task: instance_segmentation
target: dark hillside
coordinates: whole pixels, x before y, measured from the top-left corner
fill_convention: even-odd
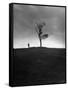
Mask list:
[[[14,49],[14,59],[13,57],[14,61],[13,59],[14,63],[14,80],[16,85],[35,85],[44,84],[61,83],[65,83],[65,69],[66,65],[65,67],[66,62],[65,51],[65,49],[48,48],[43,47],[41,49],[40,47],[34,48],[35,47],[31,48],[17,49]]]

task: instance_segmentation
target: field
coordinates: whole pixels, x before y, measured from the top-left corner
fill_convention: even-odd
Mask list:
[[[53,48],[37,47],[36,48],[34,47],[32,48],[16,49],[12,50],[14,51],[13,64],[14,62],[13,67],[13,71],[14,85],[24,85],[22,86],[29,85],[39,85],[54,84],[61,84],[66,82],[66,60],[65,49]]]

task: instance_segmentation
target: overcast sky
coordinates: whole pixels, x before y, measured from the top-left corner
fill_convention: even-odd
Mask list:
[[[20,5],[16,4],[13,6],[14,18],[14,22],[13,37],[13,47],[16,48],[27,48],[27,44],[30,43],[30,46],[33,47],[39,47],[39,40],[37,34],[35,30],[35,23],[40,22],[45,22],[46,24],[43,28],[43,32],[44,34],[47,33],[49,34],[49,37],[47,39],[43,39],[42,42],[43,47],[48,47],[52,48],[50,47],[54,48],[52,47],[57,48],[65,48],[65,8],[61,7],[56,7],[44,6],[40,6],[24,5]]]

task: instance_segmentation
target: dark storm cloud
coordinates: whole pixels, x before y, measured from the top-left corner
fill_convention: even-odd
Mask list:
[[[14,5],[14,40],[14,44],[16,44],[15,42],[16,42],[21,39],[23,39],[28,41],[30,41],[28,40],[32,38],[32,42],[36,39],[37,41],[37,35],[35,31],[35,23],[38,22],[44,21],[46,24],[46,25],[43,29],[44,34],[45,33],[48,33],[50,38],[50,36],[52,36],[54,41],[58,41],[58,42],[63,44],[64,46],[65,40],[65,8],[61,7],[52,7],[44,6],[46,7],[40,6],[24,5]]]

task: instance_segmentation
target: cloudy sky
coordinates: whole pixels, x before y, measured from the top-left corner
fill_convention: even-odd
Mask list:
[[[30,46],[33,47],[39,47],[39,41],[38,36],[35,30],[35,23],[41,22],[45,22],[46,24],[43,28],[43,30],[42,28],[44,34],[47,33],[48,33],[49,37],[47,39],[43,39],[42,42],[43,47],[61,48],[65,48],[65,8],[63,7],[58,7],[42,6],[38,6],[26,5],[14,4],[13,9],[14,22],[13,35],[13,47],[16,48],[27,48],[28,43],[30,43]]]

